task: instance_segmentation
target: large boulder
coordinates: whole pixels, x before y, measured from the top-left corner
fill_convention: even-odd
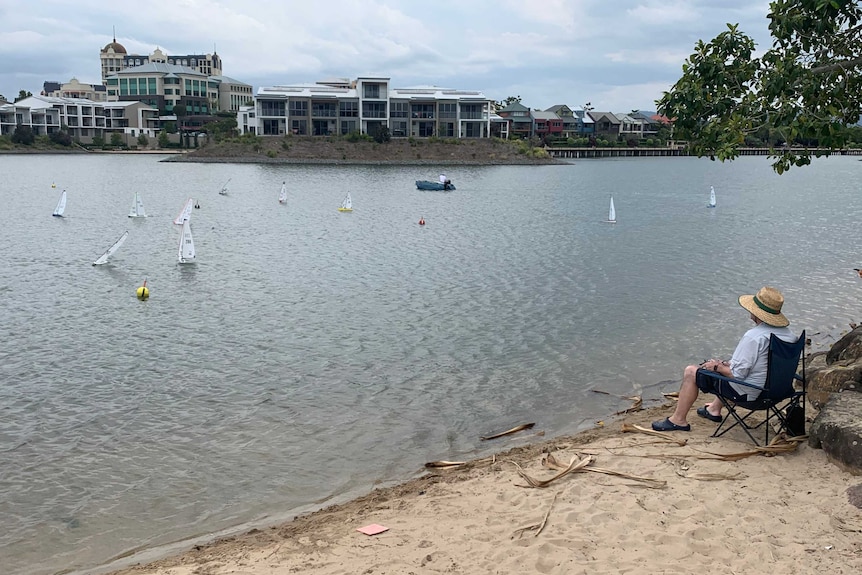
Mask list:
[[[853,474],[862,475],[862,416],[862,393],[846,391],[831,394],[816,417],[809,430],[809,445],[815,448],[822,448],[832,462]]]
[[[862,326],[846,334],[826,352],[820,352],[810,355],[806,361],[806,371],[808,400],[812,406],[818,409],[822,407],[832,393],[840,392],[846,390],[862,390]]]
[[[830,365],[837,362],[850,360],[852,362],[858,361],[862,356],[862,326],[858,326],[846,334],[834,344],[831,347],[826,356],[826,363]]]

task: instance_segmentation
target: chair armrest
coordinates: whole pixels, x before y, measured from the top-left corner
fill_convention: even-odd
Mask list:
[[[699,368],[696,373],[702,373],[711,377],[725,381],[734,383],[753,389],[763,392],[766,388],[736,378],[725,376],[717,372],[710,370]]]

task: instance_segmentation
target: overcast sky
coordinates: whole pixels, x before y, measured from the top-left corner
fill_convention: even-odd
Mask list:
[[[255,87],[312,82],[333,77],[386,76],[394,88],[428,85],[481,91],[496,101],[519,95],[527,107],[545,109],[558,103],[576,107],[590,102],[597,111],[656,110],[654,101],[680,77],[682,64],[699,38],[708,41],[733,22],[757,41],[759,51],[769,47],[768,0],[187,0],[149,0],[145,2],[90,0],[0,0],[0,93],[11,100],[23,89],[38,94],[45,80],[65,82],[74,77],[86,83],[101,83],[99,50],[112,40],[112,29],[129,54],[149,55],[157,47],[169,55],[217,52],[223,60],[224,74]]]

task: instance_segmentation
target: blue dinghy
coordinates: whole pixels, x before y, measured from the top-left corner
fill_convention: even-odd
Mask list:
[[[445,184],[433,181],[423,180],[416,180],[416,185],[417,189],[421,190],[438,191],[445,191],[456,190],[455,186],[449,180]]]

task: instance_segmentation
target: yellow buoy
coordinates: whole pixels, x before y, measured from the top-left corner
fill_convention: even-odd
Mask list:
[[[149,298],[149,290],[146,286],[148,280],[144,280],[143,285],[136,289],[136,296],[139,300],[144,301]]]
[[[56,188],[56,184],[54,183],[52,183],[51,187],[54,188]]]

